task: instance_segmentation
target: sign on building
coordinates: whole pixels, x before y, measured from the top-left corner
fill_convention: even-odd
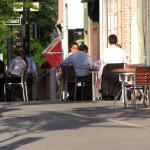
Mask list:
[[[22,12],[23,10],[23,2],[16,2],[14,5],[14,9],[13,10],[18,12]],[[30,11],[39,11],[39,2],[32,2],[33,8],[30,8]]]

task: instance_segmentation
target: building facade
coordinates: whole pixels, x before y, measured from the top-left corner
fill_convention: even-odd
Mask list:
[[[83,28],[84,38],[84,42],[89,46],[89,52],[93,59],[95,61],[102,58],[103,51],[108,45],[108,36],[111,34],[116,34],[118,37],[118,42],[126,52],[128,56],[129,63],[135,64],[144,63],[150,66],[150,44],[149,40],[150,32],[150,0],[58,0],[59,6],[58,5],[59,11],[58,20],[57,24],[61,25],[62,31],[62,45],[64,53],[64,57],[68,53],[69,49],[69,45],[71,37],[73,37],[72,30],[81,29]],[[81,24],[79,25],[76,24]],[[79,31],[81,30],[76,30]]]
[[[59,25],[61,29],[62,43],[63,55],[64,59],[67,55],[67,54],[69,51],[70,44],[74,41],[81,40],[84,38],[83,32],[84,24],[84,7],[83,2],[82,4],[80,0],[58,0],[58,17],[57,26]]]
[[[135,64],[140,63],[145,63],[150,66],[150,46],[148,41],[150,34],[149,35],[150,19],[150,11],[149,9],[150,5],[150,1],[148,0],[93,0],[82,0],[82,1],[87,9],[88,13],[88,17],[87,21],[88,25],[88,35],[85,36],[91,51],[90,51],[93,58],[93,60],[95,60],[102,57],[103,50],[108,46],[108,41],[107,39],[110,34],[116,34],[118,37],[118,42],[123,48],[126,52],[128,56],[129,63]],[[99,19],[95,19],[98,15]],[[99,6],[97,9],[97,5]],[[86,10],[85,13],[86,15]],[[97,16],[92,16],[95,15]]]

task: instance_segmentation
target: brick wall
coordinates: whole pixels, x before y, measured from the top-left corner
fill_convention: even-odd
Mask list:
[[[122,12],[121,17],[122,15],[121,19],[121,23],[120,24],[122,28],[121,29],[121,36],[122,46],[125,50],[127,53],[129,57],[130,60],[131,43],[131,0],[125,0],[123,1],[121,0],[119,5],[121,5],[120,10],[121,8],[121,14]]]
[[[131,43],[131,0],[108,0],[108,35],[113,34],[117,34],[118,36],[118,43],[122,45],[123,49],[127,52],[130,60]]]

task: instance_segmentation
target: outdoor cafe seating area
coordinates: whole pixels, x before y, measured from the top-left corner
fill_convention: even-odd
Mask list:
[[[119,88],[116,92],[113,101],[114,99],[114,108],[117,107],[117,102],[122,102],[122,106],[125,108],[129,107],[134,108],[136,108],[138,103],[140,102],[143,107],[148,107],[150,104],[150,67],[143,64],[137,64],[119,65],[118,63],[117,67],[112,67],[112,69],[107,72],[106,80],[109,81],[109,79],[107,79],[108,74],[112,81],[118,80],[115,82],[113,86],[118,84],[116,83],[119,83]],[[98,70],[94,69],[94,68],[90,70],[91,74],[91,76],[87,78],[80,78],[76,77],[74,69],[72,66],[68,66],[70,67],[65,67],[61,69],[62,75],[60,79],[59,78],[58,91],[58,98],[62,101],[70,101],[68,98],[68,92],[72,87],[73,96],[72,100],[75,101],[79,100],[82,101],[88,100],[95,101],[100,101],[105,100],[101,92],[102,88],[104,80],[103,75],[100,81],[98,74]],[[28,101],[28,96],[26,82],[26,75],[24,74],[21,78],[20,82],[19,83],[9,82],[6,81],[0,91],[4,90],[5,101],[7,101],[7,98],[8,86],[16,86],[20,85],[22,89],[22,100],[24,101]],[[109,82],[107,88],[109,88],[113,85]],[[2,83],[2,79],[1,77],[1,81]],[[14,90],[14,88],[11,89]]]

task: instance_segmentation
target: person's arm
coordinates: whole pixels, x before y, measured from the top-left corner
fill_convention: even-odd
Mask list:
[[[93,66],[93,62],[92,59],[88,54],[88,60],[90,68],[90,70]]]
[[[32,59],[32,75],[35,77],[37,77],[37,68],[35,63]]]
[[[68,57],[59,64],[57,68],[60,68],[61,66],[70,65],[71,63],[71,59],[72,55],[71,55]]]

